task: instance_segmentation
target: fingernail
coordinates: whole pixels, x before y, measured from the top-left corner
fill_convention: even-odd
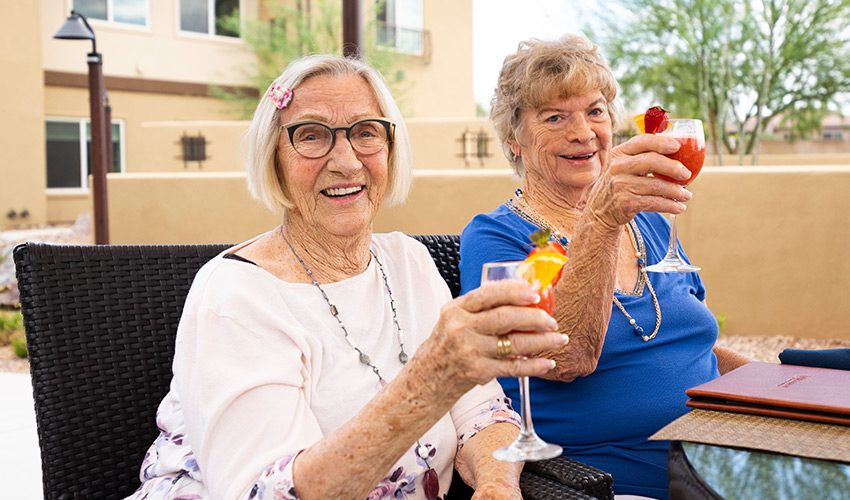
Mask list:
[[[532,303],[534,304],[538,304],[541,300],[541,298],[539,294],[538,293],[534,293]]]
[[[555,368],[556,366],[556,362],[553,360],[549,360],[550,364],[550,370]]]
[[[686,205],[682,203],[677,201],[677,203],[683,212],[685,211],[687,207]]]
[[[683,187],[682,190],[682,194],[679,199],[684,200],[686,201],[691,199],[693,195],[692,192],[691,192]]]
[[[685,180],[689,179],[692,173],[686,167],[682,167],[680,170],[680,178],[684,180]]]
[[[562,345],[566,345],[569,341],[569,336],[566,334],[561,334],[562,344]]]
[[[558,327],[557,322],[554,318],[550,317],[549,316],[548,322],[548,326],[551,330],[552,331],[557,331]]]

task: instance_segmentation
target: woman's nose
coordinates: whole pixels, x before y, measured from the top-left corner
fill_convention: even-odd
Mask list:
[[[583,117],[579,117],[569,121],[566,131],[569,140],[583,143],[591,140],[595,135],[587,120]]]
[[[328,154],[328,168],[345,173],[362,168],[363,165],[358,158],[356,153],[347,137],[345,130],[336,131],[337,136],[333,147]]]

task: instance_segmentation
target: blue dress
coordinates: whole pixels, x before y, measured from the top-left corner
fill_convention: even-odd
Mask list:
[[[530,384],[532,413],[535,430],[546,441],[563,445],[565,455],[613,474],[615,494],[630,494],[668,499],[666,468],[669,441],[649,441],[647,437],[688,411],[685,390],[719,376],[716,359],[712,351],[718,336],[717,320],[703,303],[705,290],[698,273],[647,273],[660,305],[662,320],[656,337],[646,343],[636,335],[624,314],[612,303],[612,313],[598,366],[594,373],[568,383],[532,378]],[[529,250],[529,237],[538,227],[502,205],[489,214],[479,214],[466,227],[461,235],[460,264],[462,293],[478,287],[483,263],[497,261],[524,260]],[[634,218],[645,245],[649,265],[659,261],[665,256],[669,237],[669,223],[659,213],[640,213]],[[627,291],[615,290],[616,297],[648,336],[656,325],[656,310],[648,288]],[[500,381],[508,397],[519,400],[517,379],[503,377]]]

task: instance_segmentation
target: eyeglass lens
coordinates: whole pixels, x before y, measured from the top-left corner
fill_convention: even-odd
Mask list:
[[[319,123],[305,123],[297,126],[291,133],[291,142],[297,152],[307,157],[316,158],[323,156],[331,150],[334,144],[336,131],[323,124]],[[339,128],[335,129],[346,131],[348,139],[353,149],[362,154],[372,154],[378,152],[388,141],[388,131],[385,123],[375,120],[365,120],[355,124],[349,128]]]

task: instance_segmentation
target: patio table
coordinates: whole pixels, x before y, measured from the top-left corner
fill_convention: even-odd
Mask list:
[[[721,496],[726,499],[824,500],[845,500],[850,497],[850,464],[826,460],[801,457],[769,452],[690,442],[682,442],[682,448],[697,473]]]
[[[671,500],[677,500],[679,488],[689,491],[687,500],[698,500],[698,498],[802,500],[811,499],[826,499],[845,500],[850,498],[850,426],[820,423],[723,411],[695,409],[664,427],[649,439],[671,439]],[[683,468],[680,460],[682,453],[697,476],[677,475],[675,471]],[[713,491],[695,493],[700,480],[704,481]]]

